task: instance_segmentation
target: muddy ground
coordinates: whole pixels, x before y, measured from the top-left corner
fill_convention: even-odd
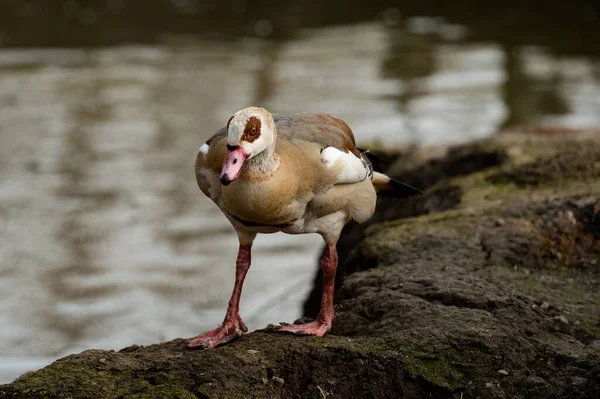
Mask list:
[[[387,158],[387,171],[406,182],[428,188],[423,197],[403,202],[382,200],[373,222],[366,226],[348,226],[338,249],[345,265],[340,273],[333,332],[324,338],[300,337],[262,332],[248,334],[232,344],[210,351],[185,350],[186,340],[180,339],[152,346],[126,348],[118,352],[91,350],[67,357],[0,388],[0,398],[176,397],[187,398],[273,397],[278,398],[400,398],[600,398],[600,135],[596,132],[556,132],[533,129],[526,134],[509,132],[484,141],[440,151],[414,151]],[[307,315],[316,311],[310,299],[306,306]]]

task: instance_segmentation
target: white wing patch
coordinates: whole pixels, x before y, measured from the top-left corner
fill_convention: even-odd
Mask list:
[[[207,168],[203,168],[199,170],[201,174],[206,180],[207,187],[206,188],[212,200],[215,202],[221,193],[221,187],[218,175]]]
[[[199,152],[203,154],[203,155],[205,159],[209,151],[210,147],[207,143],[205,143],[199,148]]]
[[[352,153],[342,151],[334,147],[326,147],[321,152],[321,161],[330,168],[337,164],[341,164],[341,169],[337,183],[339,184],[360,182],[368,177],[368,170],[362,159],[357,157]]]

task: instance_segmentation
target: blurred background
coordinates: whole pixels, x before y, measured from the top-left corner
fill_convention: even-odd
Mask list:
[[[279,113],[324,111],[347,120],[361,144],[374,146],[445,145],[486,137],[505,127],[535,124],[581,128],[600,126],[600,9],[595,1],[394,1],[107,0],[0,0],[0,383],[68,354],[90,348],[118,349],[133,344],[149,344],[178,337],[191,337],[216,326],[222,320],[233,283],[237,241],[227,221],[197,187],[192,167],[198,147],[237,110],[254,104]],[[272,235],[258,238],[241,305],[241,315],[251,329],[299,317],[316,269],[321,237]]]

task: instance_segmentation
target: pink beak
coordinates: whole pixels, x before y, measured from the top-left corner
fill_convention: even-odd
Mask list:
[[[226,186],[238,178],[239,175],[244,162],[247,157],[241,146],[233,146],[227,145],[227,150],[226,159],[221,172],[220,179],[221,183]]]

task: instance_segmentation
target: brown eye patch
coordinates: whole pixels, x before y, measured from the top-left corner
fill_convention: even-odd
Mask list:
[[[244,129],[242,137],[242,141],[252,142],[257,139],[260,135],[261,131],[261,123],[260,119],[252,115],[248,120]]]

